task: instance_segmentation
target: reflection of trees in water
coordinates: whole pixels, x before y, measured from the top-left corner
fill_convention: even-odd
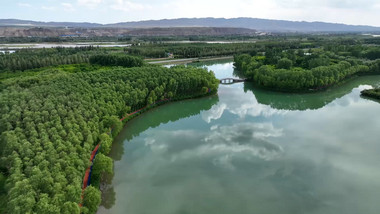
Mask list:
[[[348,81],[339,86],[335,86],[325,91],[310,93],[290,93],[276,92],[267,90],[260,88],[255,87],[253,83],[247,82],[244,85],[244,92],[250,91],[254,94],[258,102],[262,104],[268,105],[275,109],[294,110],[303,110],[312,109],[312,110],[321,108],[337,99],[342,97],[352,92],[353,89],[358,87],[361,85],[374,85],[379,84],[380,80],[380,76],[367,76],[363,77],[359,77]]]
[[[106,209],[110,209],[115,203],[116,198],[116,194],[114,190],[114,188],[111,184],[114,176],[114,174],[112,174],[106,173],[108,174],[103,174],[102,181],[100,188],[102,192],[102,195],[101,206],[105,207]]]
[[[162,124],[176,121],[180,119],[200,114],[201,111],[205,111],[211,109],[212,106],[218,103],[219,99],[218,96],[207,97],[198,99],[194,99],[176,102],[167,104],[157,109],[153,109],[152,111],[159,111],[154,114],[145,115],[145,113],[127,123],[126,126],[130,126],[126,131],[122,131],[119,135],[114,141],[110,155],[114,160],[120,160],[123,155],[124,151],[123,145],[124,139],[129,141],[135,137],[139,136],[141,133],[150,128],[154,128]]]
[[[202,67],[211,66],[217,64],[215,63],[216,61],[218,65],[219,64],[230,63],[232,62],[231,59],[227,59],[223,60],[211,61],[207,61],[196,63],[190,63],[186,65],[188,65],[198,67]],[[234,67],[233,68],[233,72],[231,76],[229,77],[237,77],[243,79],[247,78],[245,77],[243,72]]]
[[[115,140],[110,155],[114,160],[120,160],[124,153],[124,140],[130,140],[140,135],[141,133],[150,128],[154,128],[162,124],[165,124],[169,122],[173,122],[183,118],[188,118],[188,117],[200,114],[201,111],[205,111],[211,109],[212,106],[218,103],[219,99],[218,96],[212,96],[210,97],[181,101],[167,104],[150,111],[160,111],[156,113],[148,115],[143,114],[127,123],[126,126],[130,126],[127,131],[122,131],[119,136]],[[101,190],[102,192],[102,201],[101,205],[107,209],[110,209],[115,203],[116,198],[116,194],[113,186],[112,187],[113,174],[104,174],[102,178]]]
[[[218,64],[231,63],[231,60],[233,59],[220,59],[218,60],[214,60],[198,62],[188,63],[187,65],[193,66],[196,67],[203,67],[210,66]]]
[[[109,209],[111,208],[115,205],[116,195],[115,191],[114,190],[113,186],[108,186],[110,187],[103,190],[102,191],[102,199],[101,206],[106,207],[104,208]]]
[[[360,95],[361,98],[375,102],[379,103],[380,105],[380,100],[376,99],[377,98],[373,98],[366,96]]]
[[[246,78],[243,72],[236,68],[234,68],[233,73],[233,75],[242,79],[245,79]]]

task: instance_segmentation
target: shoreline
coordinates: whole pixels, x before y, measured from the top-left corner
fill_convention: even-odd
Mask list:
[[[205,94],[191,95],[183,97],[176,98],[165,100],[166,101],[156,103],[150,106],[146,106],[145,108],[140,109],[140,111],[136,111],[134,114],[132,113],[120,119],[122,123],[122,128],[119,133],[118,132],[116,136],[112,137],[111,136],[112,140],[111,148],[122,131],[126,126],[128,122],[137,118],[142,114],[143,114],[159,107],[164,106],[168,104],[187,100],[197,99],[214,96],[217,96],[218,90],[213,93],[209,92]],[[102,197],[105,189],[104,188],[106,185],[105,177],[101,176],[99,185],[97,188],[100,190],[101,194],[101,198],[103,199]],[[101,143],[101,142],[99,142],[96,147],[102,144]],[[82,196],[84,191],[83,186],[82,188]],[[101,203],[98,207],[98,211],[101,205]],[[110,157],[108,153],[107,155],[105,156]],[[81,203],[80,206],[82,205]]]
[[[152,64],[157,64],[161,65],[170,64],[184,64],[194,62],[199,62],[216,60],[231,59],[233,59],[233,56],[217,56],[213,57],[208,57],[202,58],[204,57],[192,58],[173,59],[164,58],[158,59],[149,59],[145,60],[147,63]]]

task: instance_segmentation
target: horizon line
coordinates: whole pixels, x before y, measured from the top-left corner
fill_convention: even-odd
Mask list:
[[[87,21],[49,21],[33,20],[29,19],[7,18],[0,18],[0,20],[11,20],[30,21],[34,22],[53,23],[85,23],[103,25],[108,25],[124,23],[135,23],[140,22],[157,21],[168,20],[189,19],[223,19],[227,20],[236,19],[244,19],[242,18],[251,19],[256,19],[274,21],[298,22],[303,23],[301,22],[310,23],[318,23],[337,24],[341,25],[358,26],[375,27],[380,28],[380,26],[377,26],[365,24],[361,25],[355,24],[351,24],[336,22],[316,21],[318,20],[313,21],[297,20],[275,19],[264,18],[248,17],[233,17],[229,18],[223,17],[180,17],[176,18],[152,19],[139,20],[129,21],[123,21],[108,23],[103,23]]]

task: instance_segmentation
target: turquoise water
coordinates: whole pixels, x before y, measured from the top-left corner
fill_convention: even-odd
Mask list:
[[[107,183],[103,185],[103,203],[98,213],[164,214],[191,213],[237,213],[294,214],[298,213],[327,214],[356,214],[360,213],[375,214],[380,213],[380,139],[380,103],[360,97],[360,90],[380,84],[380,76],[367,76],[358,78],[324,92],[309,94],[290,94],[271,92],[257,88],[249,83],[241,83],[230,85],[221,85],[217,96],[166,104],[148,112],[129,122],[115,142],[111,155],[114,159],[114,175],[107,178]],[[214,71],[218,79],[235,75],[231,61],[220,61],[196,66],[204,66]]]

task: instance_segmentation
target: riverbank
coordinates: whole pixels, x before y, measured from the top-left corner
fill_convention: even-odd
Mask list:
[[[362,169],[368,166],[375,169],[379,151],[376,132],[380,125],[376,116],[380,110],[378,103],[365,101],[359,97],[359,91],[377,85],[380,81],[380,76],[357,78],[340,87],[334,88],[326,92],[300,95],[296,94],[284,94],[252,88],[250,84],[220,85],[218,92],[218,99],[194,99],[194,102],[174,102],[145,113],[130,121],[119,135],[114,144],[110,155],[114,161],[114,172],[104,187],[104,204],[98,209],[98,214],[140,213],[173,214],[184,212],[192,213],[280,213],[291,214],[300,207],[300,199],[304,205],[301,209],[312,212],[314,207],[320,205],[320,201],[337,204],[334,206],[321,206],[321,213],[345,213],[346,202],[359,198],[346,193],[347,186],[354,187],[359,193],[378,196],[380,191],[374,187],[365,172],[348,170],[346,166],[336,165],[343,158],[350,165]],[[231,62],[216,63],[214,65],[205,63],[197,65],[214,71],[216,77],[221,78],[234,76],[234,69]],[[374,198],[368,197],[359,202],[368,204],[358,207],[354,203],[350,208],[356,212],[364,212],[371,206],[377,209],[379,205]],[[270,173],[284,168],[284,164],[292,168],[290,172]],[[364,127],[358,133],[351,130],[356,126]],[[313,181],[314,176],[317,180],[328,178],[323,184]],[[298,200],[288,199],[291,193]],[[316,193],[310,200],[308,192]],[[335,185],[334,192],[331,191],[331,185]],[[290,208],[284,210],[284,204]],[[332,171],[330,165],[337,169]],[[372,179],[373,171],[369,171]],[[346,179],[341,179],[342,173]],[[275,190],[268,192],[268,188]]]
[[[226,56],[222,57],[211,57],[203,58],[205,57],[193,58],[187,58],[177,59],[169,58],[161,59],[163,58],[153,59],[149,59],[145,60],[147,63],[152,64],[163,64],[161,65],[168,64],[184,64],[194,62],[200,62],[216,60],[233,59],[233,56]]]
[[[217,91],[213,91],[209,89],[207,93],[203,94],[203,93],[187,96],[182,96],[170,99],[166,99],[158,101],[155,103],[147,106],[128,114],[120,119],[120,123],[121,121],[124,129],[127,123],[131,120],[137,117],[142,114],[162,105],[179,101],[189,100],[207,97],[215,96],[217,93]],[[85,190],[88,185],[90,185],[90,183],[91,182],[87,183],[91,178],[91,172],[93,165],[93,161],[95,157],[98,152],[98,147],[99,149],[102,143],[103,142],[99,142],[96,146],[92,153],[90,161],[92,164],[87,168],[84,179],[83,178],[82,199]],[[94,186],[99,189],[102,193],[102,196],[105,190],[104,186],[106,185],[107,181],[105,181],[106,179],[102,175],[98,184]],[[106,133],[112,138],[112,142],[111,146],[114,144],[120,133],[119,132],[112,136],[113,130],[112,126],[111,128],[110,126],[110,133]],[[102,174],[105,175],[109,173],[105,172]],[[104,200],[102,197],[102,201]],[[109,156],[109,154],[106,155]],[[82,206],[82,204],[79,205]]]
[[[269,91],[282,93],[287,94],[308,94],[322,92],[326,91],[330,89],[336,88],[341,86],[360,77],[365,76],[370,76],[368,75],[364,75],[354,74],[354,75],[347,77],[336,83],[335,83],[321,87],[312,89],[308,89],[292,90],[282,89],[267,87],[262,85],[256,84],[255,83],[255,82],[249,79],[246,80],[246,82],[250,82],[250,83],[254,84],[255,87],[260,89]],[[380,74],[370,74],[373,75],[380,75]]]

